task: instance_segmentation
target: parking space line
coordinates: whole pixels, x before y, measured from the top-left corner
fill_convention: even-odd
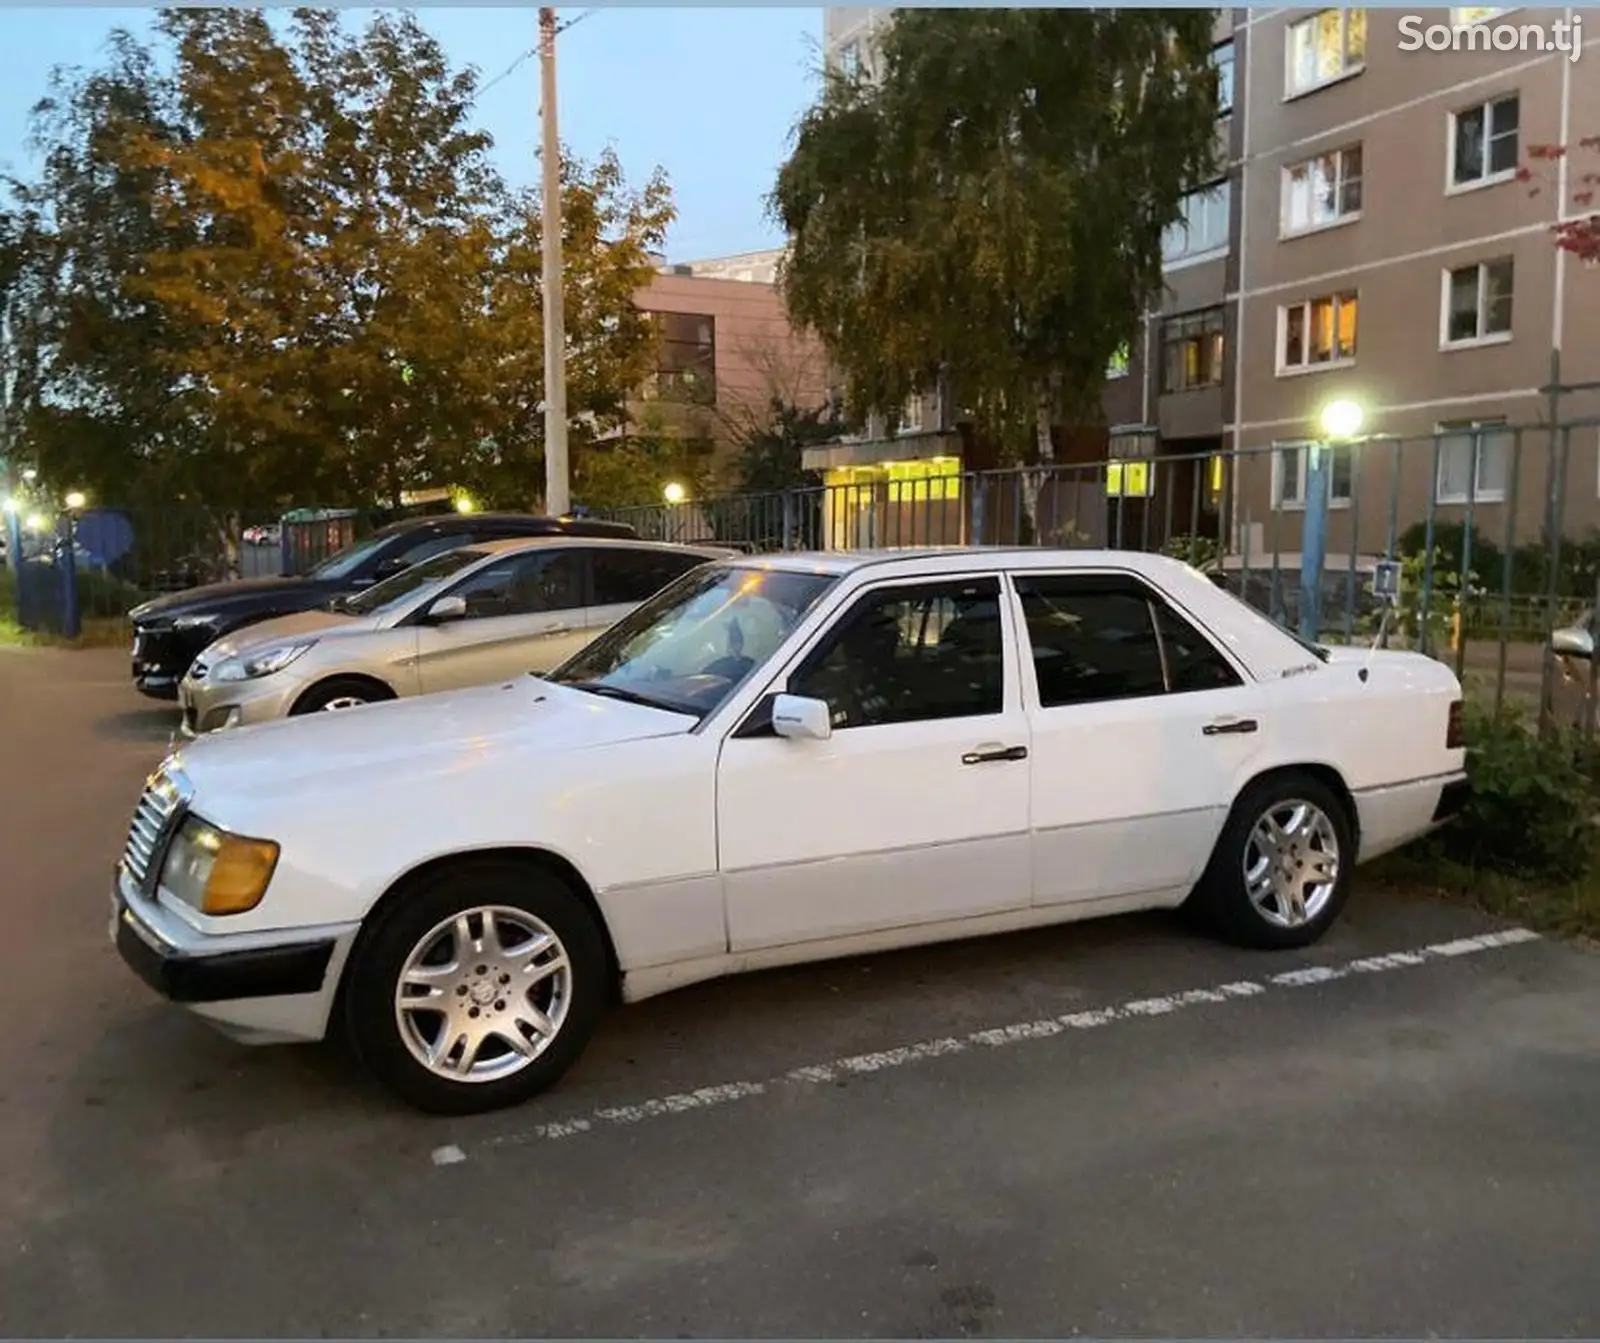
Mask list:
[[[869,1075],[976,1049],[998,1048],[1144,1018],[1162,1017],[1193,1007],[1245,999],[1282,989],[1323,984],[1357,976],[1384,973],[1467,956],[1539,940],[1538,933],[1516,926],[1506,930],[1426,946],[1282,972],[1256,980],[1235,981],[1163,996],[1145,997],[1112,1006],[980,1030],[795,1068],[766,1081],[739,1081],[592,1111],[591,1115],[539,1124],[523,1132],[493,1136],[477,1146],[492,1149],[565,1139],[608,1126],[629,1125],[661,1117],[705,1109],[762,1096],[783,1087],[809,1087],[834,1083],[842,1077]],[[467,1159],[461,1146],[437,1148],[431,1157],[435,1165],[451,1165]]]

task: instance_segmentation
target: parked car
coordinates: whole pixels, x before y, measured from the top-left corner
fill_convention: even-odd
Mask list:
[[[1589,608],[1571,625],[1552,631],[1551,646],[1557,656],[1563,659],[1571,658],[1587,662],[1593,658],[1595,611]]]
[[[133,627],[132,676],[137,689],[154,699],[177,700],[180,682],[196,656],[222,636],[259,621],[322,608],[335,598],[357,592],[428,557],[469,544],[501,537],[550,535],[632,537],[635,530],[624,524],[585,519],[552,518],[513,514],[451,515],[410,518],[390,524],[326,559],[303,576],[253,578],[193,587],[148,601],[128,612]]]
[[[179,687],[185,735],[475,685],[553,668],[669,582],[704,562],[732,555],[730,550],[603,538],[537,537],[490,541],[431,557],[331,607],[261,622],[220,640],[199,654]]]
[[[612,993],[633,1001],[736,972],[1190,902],[1221,934],[1248,947],[1299,948],[1318,941],[1346,903],[1354,867],[1435,828],[1465,800],[1460,686],[1448,667],[1415,653],[1306,645],[1178,560],[1119,551],[950,550],[755,556],[699,567],[658,593],[549,675],[204,738],[169,755],[140,797],[113,891],[113,937],[128,965],[160,992],[245,1042],[312,1040],[346,1030],[371,1071],[398,1096],[427,1111],[469,1113],[519,1102],[555,1082],[579,1055]]]

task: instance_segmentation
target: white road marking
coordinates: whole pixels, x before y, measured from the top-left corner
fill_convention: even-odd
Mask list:
[[[1538,940],[1538,933],[1518,927],[1497,932],[1327,965],[1311,966],[1272,975],[1261,981],[1236,981],[1164,996],[1135,999],[1119,1005],[975,1031],[960,1037],[945,1037],[793,1069],[766,1081],[739,1081],[595,1111],[589,1116],[540,1124],[528,1131],[494,1136],[482,1145],[493,1148],[568,1138],[603,1126],[628,1125],[663,1116],[695,1111],[763,1095],[783,1087],[827,1085],[845,1076],[869,1075],[977,1048],[998,1048],[1137,1019],[1166,1016],[1186,1008],[1252,997],[1279,989],[1323,984],[1355,975],[1381,973],[1476,954]],[[432,1156],[435,1165],[455,1164],[466,1159],[461,1147],[437,1148]]]
[[[434,1165],[439,1166],[454,1164],[464,1161],[466,1157],[462,1149],[456,1145],[447,1145],[434,1149],[431,1155],[431,1159]]]

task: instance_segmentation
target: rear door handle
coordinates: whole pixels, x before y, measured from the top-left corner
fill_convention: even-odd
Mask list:
[[[1256,719],[1243,718],[1219,720],[1206,724],[1202,730],[1205,736],[1251,734],[1258,730],[1259,725]]]
[[[962,757],[962,764],[967,765],[975,765],[983,763],[1023,761],[1028,757],[1028,747],[1019,745],[1008,747],[984,747],[965,753]]]
[[[570,627],[566,624],[554,624],[540,628],[537,632],[537,637],[547,637],[565,634],[570,632]]]

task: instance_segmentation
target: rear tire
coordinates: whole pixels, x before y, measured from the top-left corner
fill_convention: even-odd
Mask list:
[[[368,680],[352,677],[333,677],[315,684],[302,694],[290,710],[290,717],[325,711],[333,711],[396,698],[390,689]]]
[[[490,859],[464,862],[427,876],[384,909],[356,943],[346,983],[345,1024],[356,1054],[382,1086],[415,1108],[442,1116],[482,1113],[522,1103],[555,1083],[580,1056],[608,1003],[610,978],[602,931],[582,899],[556,876],[525,864]]]
[[[1258,949],[1294,949],[1313,945],[1333,925],[1349,896],[1356,855],[1354,830],[1346,803],[1329,787],[1307,772],[1284,771],[1254,782],[1238,797],[1190,903],[1191,910],[1215,933],[1235,945]]]

